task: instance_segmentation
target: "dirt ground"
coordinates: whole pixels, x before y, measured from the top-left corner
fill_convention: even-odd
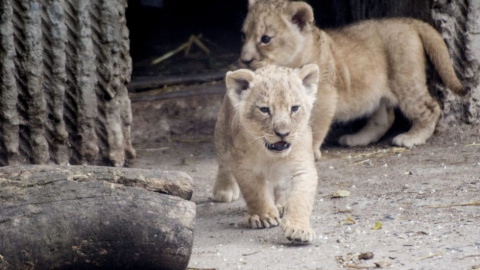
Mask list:
[[[136,144],[138,158],[133,167],[185,171],[194,178],[195,186],[193,200],[197,205],[197,214],[194,245],[189,268],[198,269],[365,269],[373,268],[400,269],[480,269],[480,130],[478,126],[449,127],[438,132],[424,145],[410,149],[396,148],[388,145],[388,139],[369,147],[346,148],[335,146],[328,146],[323,149],[323,159],[316,163],[320,182],[311,221],[317,237],[311,245],[292,245],[283,237],[280,228],[254,230],[246,228],[242,223],[246,204],[241,200],[231,203],[216,203],[211,200],[215,174],[217,170],[212,136],[174,138],[173,140],[144,145]],[[346,190],[351,193],[348,197],[332,198],[332,194],[339,190]],[[358,260],[358,254],[372,252],[374,258],[366,260]]]

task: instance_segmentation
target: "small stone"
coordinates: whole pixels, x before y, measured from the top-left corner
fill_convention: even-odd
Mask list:
[[[358,255],[358,259],[361,260],[369,260],[373,258],[374,256],[375,255],[371,252],[364,252],[366,253],[362,253]]]
[[[384,260],[375,262],[374,263],[377,269],[378,268],[384,268],[388,267],[392,265],[392,261],[388,260]]]

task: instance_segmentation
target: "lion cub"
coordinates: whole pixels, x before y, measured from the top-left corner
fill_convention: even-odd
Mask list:
[[[366,116],[370,117],[365,127],[355,134],[346,135],[338,139],[340,143],[347,146],[366,145],[379,140],[389,129],[394,121],[394,108],[398,107],[413,124],[409,131],[394,138],[393,144],[406,147],[423,144],[433,133],[441,113],[438,103],[429,95],[426,83],[426,52],[446,86],[456,93],[461,95],[465,92],[453,69],[447,48],[442,38],[434,28],[427,24],[414,19],[401,18],[365,21],[342,28],[323,31],[314,26],[314,16],[311,6],[304,2],[291,2],[283,0],[249,0],[249,10],[242,29],[245,41],[241,53],[240,62],[247,67],[254,69],[270,64],[274,64],[294,68],[313,63],[318,65],[324,78],[318,87],[317,102],[312,112],[313,144],[316,159],[321,158],[320,147],[332,121],[347,121]]]
[[[215,130],[215,141],[219,166],[214,189],[214,200],[224,202],[228,202],[238,199],[240,190],[247,205],[246,226],[253,228],[268,228],[280,225],[286,238],[296,242],[311,242],[315,234],[309,224],[317,186],[317,176],[312,148],[312,135],[309,120],[313,104],[315,100],[319,78],[319,70],[317,65],[311,64],[298,69],[274,66],[265,66],[254,72],[244,69],[226,73],[227,92],[220,110]],[[283,221],[279,221],[283,214]]]

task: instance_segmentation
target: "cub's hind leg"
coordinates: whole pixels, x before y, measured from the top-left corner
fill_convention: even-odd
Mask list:
[[[424,144],[433,133],[441,113],[438,103],[430,96],[426,83],[426,75],[425,71],[426,67],[425,54],[425,50],[421,40],[416,34],[412,34],[405,31],[400,33],[398,38],[404,40],[403,44],[398,42],[392,45],[389,49],[391,57],[390,62],[391,76],[390,81],[392,90],[397,98],[399,107],[402,112],[411,122],[412,126],[408,132],[396,136],[393,140],[394,145],[406,147],[412,147],[416,145]]]
[[[218,170],[213,190],[214,200],[220,202],[229,202],[234,201],[238,199],[240,194],[240,190],[238,185],[229,167],[224,165],[220,164]]]
[[[415,80],[411,84],[402,86],[399,90],[402,96],[398,96],[399,106],[404,115],[412,122],[412,128],[407,132],[396,136],[393,140],[394,145],[406,147],[410,148],[416,145],[424,144],[428,138],[432,135],[441,114],[440,108],[437,102],[429,95],[427,87],[424,83],[419,82],[415,84]]]
[[[389,102],[383,98],[378,107],[370,117],[367,121],[366,125],[359,131],[354,134],[343,135],[339,140],[339,144],[346,146],[365,146],[371,143],[378,141],[390,128],[394,122],[395,116],[393,107],[388,106]]]

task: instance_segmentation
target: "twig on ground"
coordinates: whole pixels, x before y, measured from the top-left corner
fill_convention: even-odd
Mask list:
[[[243,256],[248,256],[256,254],[260,252],[260,250],[259,250],[249,253],[245,253],[241,255]]]
[[[393,147],[391,148],[383,149],[365,153],[361,153],[354,155],[353,155],[349,158],[365,157],[369,157],[373,156],[376,157],[380,157],[385,156],[391,154],[397,154],[402,152],[409,151],[409,149],[401,147]]]
[[[206,142],[212,139],[209,137],[205,137],[203,138],[195,139],[191,139],[175,138],[171,138],[172,141],[187,143],[199,143]]]
[[[433,208],[431,209],[440,208],[447,208],[451,207],[466,206],[480,206],[480,202],[474,201],[476,202],[464,203],[458,204],[444,205],[430,206],[426,206],[426,208]]]
[[[351,166],[357,165],[370,162],[372,160],[368,159],[365,159],[367,160],[364,160],[357,162],[349,164]]]
[[[159,148],[152,148],[140,149],[138,150],[151,151],[160,151],[167,150],[170,148],[168,147],[161,147]]]
[[[473,255],[469,255],[459,258],[461,260],[468,258],[475,257],[480,257],[480,254],[471,254]]]
[[[184,51],[184,56],[188,55],[193,44],[194,43],[208,55],[210,51],[201,41],[202,34],[197,35],[199,36],[191,35],[187,41],[175,49],[166,53],[163,55],[155,59],[151,62],[152,66],[160,63],[171,57],[176,54],[182,51]]]
[[[345,268],[361,269],[372,269],[376,267],[374,266],[362,266],[350,264],[346,264],[342,266]]]
[[[475,143],[465,145],[465,147],[476,146],[480,146],[480,143],[477,143],[473,142]]]
[[[431,254],[427,256],[416,259],[415,260],[415,261],[419,261],[435,257],[440,256],[444,254],[443,252],[439,252],[437,253]]]

